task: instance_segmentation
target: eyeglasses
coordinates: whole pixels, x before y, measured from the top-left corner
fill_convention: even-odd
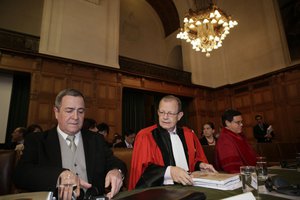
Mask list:
[[[169,116],[174,116],[178,115],[179,112],[175,113],[162,111],[158,110],[158,114],[162,116],[166,115]]]
[[[242,121],[231,121],[233,122],[240,126],[244,124],[243,123]]]

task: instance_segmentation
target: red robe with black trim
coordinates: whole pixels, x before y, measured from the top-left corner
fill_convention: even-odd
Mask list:
[[[257,154],[247,141],[243,134],[237,134],[233,132],[226,128],[223,128],[219,137],[217,143],[215,147],[215,159],[217,170],[224,171],[228,173],[240,173],[240,166],[256,166],[256,160]]]
[[[163,157],[160,149],[153,137],[152,131],[157,128],[157,125],[154,125],[141,130],[137,135],[135,141],[135,145],[133,150],[130,175],[129,188],[127,189],[131,190],[135,188],[137,183],[147,167],[152,164],[167,167],[164,163]],[[198,162],[203,162],[208,163],[202,147],[195,133],[190,129],[183,127],[183,132],[186,143],[188,157],[188,161],[189,171],[192,172],[195,170],[195,164]]]

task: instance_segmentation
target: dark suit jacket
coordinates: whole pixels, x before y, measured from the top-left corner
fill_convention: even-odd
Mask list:
[[[61,153],[58,135],[56,127],[43,133],[35,133],[27,136],[24,145],[25,145],[24,152],[16,168],[14,180],[15,185],[19,188],[31,191],[55,191],[58,176],[63,171]],[[112,152],[105,144],[103,137],[89,131],[82,131],[82,137],[85,154],[87,175],[89,183],[98,188],[99,192],[103,195],[104,191],[104,184],[106,173],[110,170],[115,168],[120,169],[126,174],[126,165],[120,160],[114,156]]]
[[[114,145],[114,148],[127,148],[125,141],[122,141]]]
[[[124,140],[120,142],[116,144],[115,144],[114,148],[127,148],[127,146]],[[133,144],[132,146],[134,146]]]
[[[269,126],[268,124],[264,123],[263,124],[263,128],[262,130],[258,124],[253,127],[253,132],[254,136],[257,140],[258,143],[268,143],[272,142],[272,139],[271,138],[267,138],[263,137],[267,134],[267,129]],[[274,138],[274,134],[273,132],[271,134]]]

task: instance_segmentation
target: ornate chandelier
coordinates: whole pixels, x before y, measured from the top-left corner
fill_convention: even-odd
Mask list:
[[[220,9],[214,4],[211,4],[208,8],[204,9],[197,9],[194,12],[191,8],[184,18],[183,23],[183,27],[179,33],[177,34],[177,38],[184,40],[187,42],[191,43],[193,50],[200,51],[206,53],[206,56],[209,57],[210,53],[213,49],[217,49],[222,46],[222,42],[226,37],[229,33],[229,30],[238,24],[237,21],[233,21],[230,16]]]

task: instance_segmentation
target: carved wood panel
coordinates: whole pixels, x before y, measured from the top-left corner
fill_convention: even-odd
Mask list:
[[[32,84],[31,88],[28,124],[33,123],[38,123],[42,125],[44,129],[49,128],[55,123],[55,119],[52,108],[54,103],[54,98],[59,91],[67,87],[74,87],[80,89],[87,98],[87,109],[86,116],[94,118],[99,122],[105,122],[109,124],[112,133],[122,131],[122,87],[136,88],[143,90],[179,95],[193,98],[189,106],[189,126],[199,132],[201,129],[201,124],[207,121],[213,121],[216,125],[218,130],[221,122],[220,118],[225,109],[232,107],[239,109],[243,113],[244,123],[244,129],[248,139],[253,140],[252,131],[252,127],[255,123],[254,118],[255,114],[262,114],[269,123],[273,124],[276,131],[276,138],[287,140],[299,140],[300,118],[300,74],[299,69],[281,72],[273,76],[259,78],[255,80],[215,89],[203,88],[193,85],[186,86],[161,80],[134,75],[129,75],[121,71],[106,69],[85,64],[72,64],[71,61],[63,61],[53,58],[41,58],[39,55],[35,56],[12,56],[9,54],[1,54],[0,65],[0,69],[7,69],[32,73]]]

